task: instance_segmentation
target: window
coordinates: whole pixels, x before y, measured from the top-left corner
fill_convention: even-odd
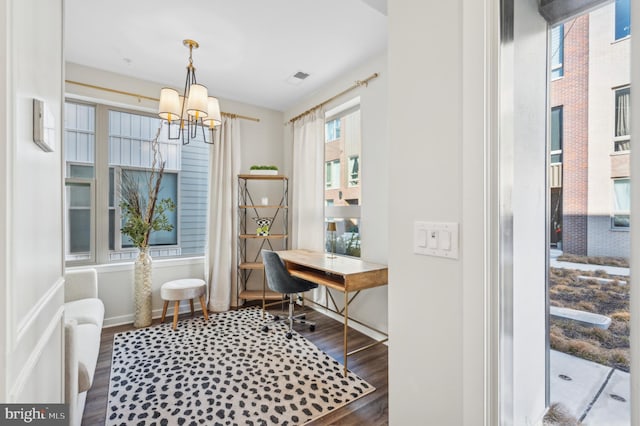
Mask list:
[[[64,132],[66,165],[65,170],[65,243],[66,251],[65,256],[67,260],[86,262],[95,260],[93,224],[95,207],[94,189],[95,125],[95,107],[90,105],[66,103],[65,108],[65,128]]]
[[[331,189],[340,188],[340,160],[334,160],[332,161],[327,161],[326,164],[325,178],[326,184],[326,188]]]
[[[614,203],[612,219],[612,227],[615,228],[629,229],[630,223],[630,179],[626,178],[627,179],[617,179],[613,180],[614,190]]]
[[[564,74],[563,68],[564,50],[564,25],[561,24],[551,29],[551,80],[562,77]]]
[[[325,193],[325,222],[335,222],[337,231],[333,234],[327,231],[325,235],[325,247],[327,251],[332,250],[335,242],[335,253],[360,257],[360,222],[362,177],[360,172],[361,168],[361,127],[359,98],[355,98],[327,112],[325,121],[326,141],[336,137],[335,133],[329,134],[339,128],[337,139],[330,144],[325,144],[325,180],[326,184]]]
[[[356,156],[350,156],[349,159],[348,167],[349,179],[348,186],[352,187],[359,185],[359,156],[355,155]]]
[[[89,105],[73,102],[65,102],[66,203],[66,261],[72,263],[103,263],[133,259],[136,255],[130,240],[119,231],[123,223],[119,206],[119,186],[124,176],[143,182],[147,177],[153,161],[151,145],[161,121],[154,116],[98,105]],[[208,146],[201,141],[201,136],[189,145],[182,145],[179,141],[169,140],[166,127],[162,128],[158,141],[165,168],[159,198],[171,198],[177,205],[175,212],[167,212],[168,219],[174,226],[174,230],[153,233],[150,240],[152,257],[199,255],[204,253],[208,188]]]
[[[631,31],[630,10],[630,0],[615,0],[615,40],[619,40],[629,36]]]
[[[615,90],[615,119],[614,142],[614,151],[628,151],[630,148],[629,107],[630,109],[630,87]]]
[[[551,145],[550,149],[551,163],[553,164],[562,162],[562,151],[563,129],[563,107],[561,106],[551,108]]]
[[[325,123],[325,142],[329,142],[340,139],[341,135],[341,120],[338,118]]]

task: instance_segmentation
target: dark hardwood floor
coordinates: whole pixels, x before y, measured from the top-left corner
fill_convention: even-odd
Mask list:
[[[375,426],[388,424],[388,349],[386,345],[382,344],[349,357],[349,369],[375,387],[375,391],[309,424],[313,426],[336,425],[360,425]],[[132,325],[103,328],[99,356],[93,385],[88,394],[82,424],[86,426],[104,425],[109,385],[113,338],[115,334],[133,329]],[[317,322],[316,330],[312,332],[298,325],[296,330],[333,358],[342,363],[343,359],[342,340],[343,342],[342,324],[322,314],[307,308],[307,318]],[[353,349],[372,342],[372,339],[350,328],[349,333],[349,347]],[[160,321],[154,320],[154,324]]]

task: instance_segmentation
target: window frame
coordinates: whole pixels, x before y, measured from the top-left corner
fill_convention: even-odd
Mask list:
[[[551,32],[550,41],[551,45],[550,68],[550,72],[551,80],[554,81],[560,79],[564,77],[564,43],[565,39],[564,24],[560,24],[555,27],[551,28]],[[553,30],[557,28],[560,33],[558,49],[558,55],[559,63],[554,65],[553,62],[554,54],[553,50],[555,47],[553,44]],[[554,76],[554,72],[559,71],[558,74]]]
[[[95,179],[85,178],[65,177],[64,182],[64,200],[65,210],[64,214],[65,264],[68,266],[78,266],[96,263],[97,256],[96,253],[96,228],[95,224],[96,216],[96,202]],[[89,185],[90,205],[89,209],[90,213],[89,249],[88,257],[84,258],[80,254],[74,255],[70,252],[70,217],[67,213],[72,209],[70,197],[67,196],[67,187],[70,185]],[[69,259],[70,256],[76,256],[78,258]]]
[[[325,122],[325,143],[329,143],[340,139],[342,135],[341,122],[341,117],[331,117],[333,118]],[[335,123],[337,124],[331,127],[331,123]],[[327,131],[330,129],[332,131]]]
[[[323,155],[324,164],[335,162],[339,163],[340,177],[337,187],[326,187],[326,177],[324,190],[341,191],[346,188],[355,187],[359,187],[359,196],[360,204],[356,205],[340,205],[330,204],[325,192],[325,202],[323,215],[324,219],[323,225],[325,230],[324,235],[324,242],[325,250],[330,242],[331,237],[326,229],[328,222],[337,222],[338,229],[340,229],[339,222],[354,221],[358,230],[356,234],[357,238],[351,248],[356,249],[361,257],[362,225],[361,207],[362,201],[362,194],[361,190],[362,178],[361,168],[362,148],[362,130],[361,104],[360,97],[356,97],[345,102],[333,108],[325,113],[325,123],[333,121],[341,121],[346,117],[357,112],[359,115],[359,129],[358,133],[360,140],[359,152],[341,157],[346,158],[343,163],[339,159],[326,160]],[[358,157],[359,163],[358,184],[353,186],[349,184],[351,175],[349,168],[351,157]],[[347,138],[351,133],[348,123],[344,128],[341,127],[341,138]],[[343,235],[350,232],[345,229]],[[351,233],[352,237],[350,241],[353,241],[353,237],[354,233]],[[325,145],[325,157],[327,151]],[[344,140],[345,145],[349,142]],[[344,256],[350,256],[345,253]],[[334,237],[338,237],[337,233]]]
[[[157,119],[156,115],[148,111],[124,108],[96,102],[89,102],[66,96],[64,103],[93,106],[95,114],[94,121],[95,130],[93,164],[63,159],[65,170],[65,198],[66,198],[66,182],[90,184],[92,206],[90,238],[91,253],[82,259],[68,259],[69,242],[67,234],[69,214],[65,211],[65,266],[105,265],[133,261],[137,253],[137,248],[122,247],[122,237],[120,231],[122,218],[117,191],[122,170],[131,170],[148,171],[148,168],[129,165],[109,164],[110,143],[110,111],[114,111]],[[176,175],[176,221],[175,226],[176,244],[157,245],[151,246],[151,256],[157,256],[166,259],[200,257],[205,254],[192,253],[182,254],[183,242],[180,205],[182,198],[182,174],[190,170],[183,170],[183,163],[178,169],[166,168],[164,173]],[[70,165],[93,166],[94,171],[92,179],[68,177]],[[113,249],[110,248],[110,211],[114,211]],[[113,170],[113,188],[110,192],[110,170]],[[183,155],[183,145],[178,143],[179,156]],[[113,206],[110,206],[110,197],[113,191]],[[65,200],[65,210],[68,202]],[[66,142],[62,140],[63,147]]]
[[[613,88],[613,106],[614,110],[613,141],[613,152],[618,153],[626,153],[630,152],[631,135],[628,133],[625,135],[617,136],[616,131],[618,119],[618,110],[617,106],[618,100],[618,94],[623,91],[628,91],[630,97],[631,96],[630,91],[631,87],[629,85],[622,86]],[[618,149],[618,145],[619,146],[623,144],[627,144],[627,149]],[[627,123],[630,118],[630,109],[627,115]]]
[[[339,159],[335,159],[333,160],[325,161],[325,190],[334,189],[339,189],[341,185],[341,165]],[[334,179],[334,170],[337,171],[337,179]],[[329,170],[331,170],[331,174],[328,174]],[[333,167],[336,165],[337,163],[337,167]]]
[[[622,181],[626,181],[629,186],[631,182],[629,177],[625,177],[623,178],[618,178],[612,179],[612,204],[610,222],[611,230],[618,231],[630,231],[630,224],[626,226],[616,225],[616,216],[627,216],[630,221],[630,210],[624,210],[616,211],[616,193],[615,188],[616,182]],[[629,204],[630,206],[630,199]]]
[[[629,39],[631,35],[631,5],[630,0],[615,0],[613,3],[614,12],[613,10],[613,26],[612,24],[613,31],[613,35],[612,33],[614,43],[624,40]],[[624,35],[618,36],[618,5],[619,1],[628,1],[628,8],[626,8],[626,12],[628,17],[629,26],[629,30]],[[621,31],[625,32],[623,28]]]
[[[562,164],[563,160],[563,128],[564,114],[563,105],[557,105],[559,106],[552,107],[550,115],[551,117],[551,130],[553,130],[553,111],[559,111],[559,124],[558,122],[559,130],[559,143],[560,149],[554,150],[551,147],[553,138],[553,134],[551,134],[551,141],[549,155],[549,160],[552,165],[558,164]],[[555,162],[552,160],[554,155],[560,155],[560,161]]]

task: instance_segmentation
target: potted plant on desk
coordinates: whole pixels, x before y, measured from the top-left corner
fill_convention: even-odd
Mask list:
[[[253,175],[277,175],[278,173],[278,167],[273,165],[252,165],[250,168],[250,174]]]

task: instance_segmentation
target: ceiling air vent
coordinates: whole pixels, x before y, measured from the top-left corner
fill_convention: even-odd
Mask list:
[[[299,71],[289,77],[286,81],[290,84],[294,85],[298,85],[302,83],[303,80],[310,76],[310,74],[300,71]]]

